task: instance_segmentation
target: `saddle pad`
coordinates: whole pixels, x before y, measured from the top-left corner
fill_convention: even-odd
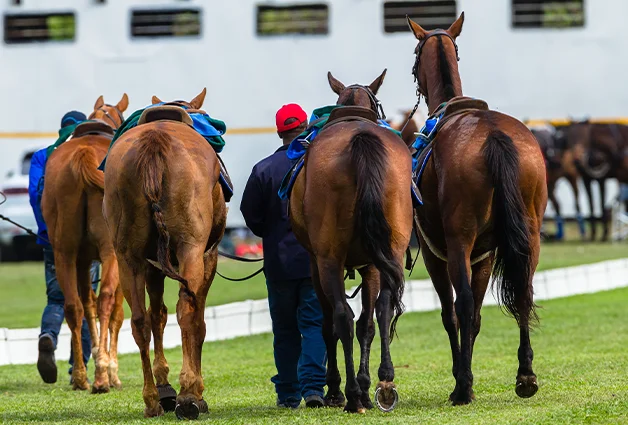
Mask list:
[[[279,198],[283,200],[289,199],[293,185],[297,178],[304,165],[305,158],[303,157],[295,163],[284,177],[280,186],[278,193]]]

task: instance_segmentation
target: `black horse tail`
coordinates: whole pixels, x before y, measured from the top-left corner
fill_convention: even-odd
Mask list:
[[[392,248],[392,230],[387,220],[384,212],[383,197],[385,190],[384,184],[386,176],[387,163],[386,150],[378,136],[368,131],[361,131],[354,135],[350,142],[350,158],[356,174],[357,188],[357,196],[355,208],[355,230],[360,239],[367,254],[380,272],[382,285],[386,286],[390,289],[394,313],[394,317],[391,323],[390,334],[391,341],[395,333],[397,321],[404,309],[402,299],[404,288],[404,278],[402,266],[394,255]]]
[[[533,299],[532,277],[531,238],[527,211],[519,187],[519,156],[513,141],[509,136],[498,130],[494,130],[488,135],[483,148],[484,159],[494,188],[492,207],[493,231],[497,244],[497,249],[493,271],[497,287],[498,300],[501,306],[520,323],[538,322]]]
[[[162,195],[162,188],[167,167],[168,154],[171,150],[172,138],[167,132],[156,129],[151,129],[143,133],[137,141],[138,156],[137,161],[137,169],[142,182],[144,194],[151,208],[154,222],[158,233],[157,252],[157,260],[164,274],[171,279],[179,281],[188,294],[194,296],[189,288],[187,280],[177,273],[171,262],[170,255],[170,236],[160,203]]]

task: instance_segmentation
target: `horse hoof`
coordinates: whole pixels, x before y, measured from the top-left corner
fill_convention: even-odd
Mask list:
[[[209,412],[208,406],[207,402],[203,399],[201,399],[198,404],[199,408],[201,414],[205,414]]]
[[[368,410],[375,408],[367,392],[365,391],[362,396],[361,399],[362,405]]]
[[[194,420],[198,418],[200,413],[200,409],[198,403],[190,399],[186,399],[181,402],[177,402],[175,409],[175,414],[178,419]]]
[[[165,412],[170,412],[174,411],[177,403],[176,402],[177,395],[176,390],[169,384],[157,386],[158,393],[159,399],[159,403],[162,407]]]
[[[91,392],[93,394],[104,394],[109,393],[110,389],[109,386],[102,384],[95,383],[92,387]]]
[[[345,398],[344,394],[340,391],[337,392],[339,393],[330,395],[329,392],[324,398],[326,407],[338,408],[341,408],[345,406],[346,399]]]
[[[75,381],[72,384],[72,389],[76,391],[85,391],[89,389],[90,387],[89,383],[87,381],[83,383],[79,383]]]
[[[360,401],[354,402],[356,403],[351,402],[347,402],[346,406],[344,407],[344,411],[350,413],[354,413],[363,414],[367,411],[366,410],[362,405]]]
[[[455,406],[468,404],[472,403],[475,399],[475,395],[472,389],[466,393],[460,390],[456,387],[449,397],[450,402]]]
[[[145,418],[149,418],[161,416],[165,413],[161,405],[157,404],[156,407],[146,407],[144,411],[144,414]]]
[[[116,380],[114,381],[109,381],[111,382],[110,387],[112,387],[116,389],[117,390],[121,390],[122,388],[122,384],[120,380]]]
[[[533,396],[537,393],[538,389],[538,385],[537,380],[535,374],[530,376],[522,376],[518,377],[515,390],[517,395],[521,398],[529,398]]]
[[[377,408],[383,412],[389,412],[393,411],[397,404],[399,399],[398,393],[395,386],[393,382],[380,382],[377,387],[375,394],[375,401]]]

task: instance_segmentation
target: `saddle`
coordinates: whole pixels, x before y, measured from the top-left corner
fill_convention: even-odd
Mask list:
[[[340,122],[357,121],[362,121],[377,124],[378,122],[378,117],[376,112],[369,108],[358,106],[343,106],[333,109],[331,113],[330,113],[326,123],[323,128],[324,129]]]
[[[188,112],[184,109],[178,106],[170,105],[161,105],[159,106],[155,106],[145,109],[138,120],[137,125],[141,125],[146,123],[163,120],[174,121],[183,123],[193,128],[193,121]]]
[[[77,138],[82,137],[88,135],[101,135],[109,138],[113,138],[115,131],[111,126],[103,121],[97,120],[91,120],[78,124],[72,134],[72,138]]]

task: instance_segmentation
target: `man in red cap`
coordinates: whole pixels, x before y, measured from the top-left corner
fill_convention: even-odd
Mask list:
[[[292,164],[285,154],[290,142],[306,129],[308,123],[306,114],[298,104],[283,105],[276,115],[276,127],[283,144],[275,153],[255,165],[244,191],[240,208],[247,225],[253,233],[263,239],[264,259],[264,271],[267,283],[269,307],[273,326],[274,340],[274,355],[277,373],[271,380],[275,385],[278,407],[298,408],[303,398],[308,407],[324,407],[323,390],[325,382],[327,354],[322,334],[322,311],[311,281],[309,254],[298,242],[291,230],[287,209],[287,200],[281,200],[277,194],[282,181]]]

